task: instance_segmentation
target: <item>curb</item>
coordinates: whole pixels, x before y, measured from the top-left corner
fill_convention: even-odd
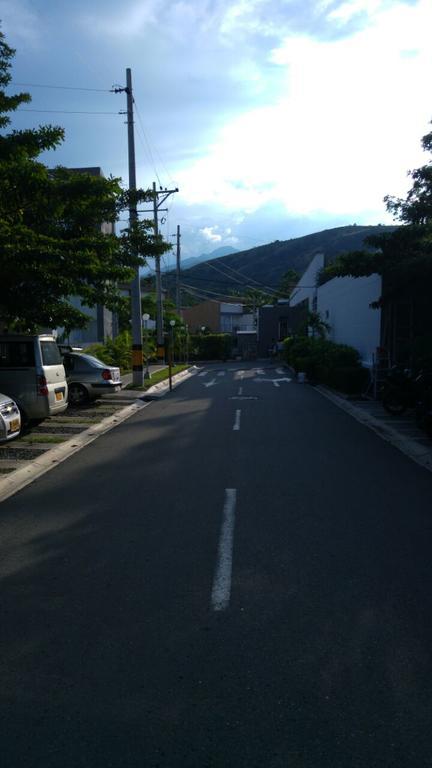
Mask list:
[[[170,392],[169,384],[169,380],[167,379],[151,387],[142,394],[138,399],[147,402],[159,399]],[[186,380],[194,375],[197,368],[195,365],[190,368],[177,374],[172,377],[172,388],[175,388]]]
[[[432,450],[426,450],[413,439],[401,436],[400,432],[377,419],[373,416],[357,408],[349,401],[337,395],[320,385],[316,385],[314,389],[331,401],[337,406],[352,416],[359,422],[368,427],[386,441],[402,452],[418,464],[427,470],[432,472]]]

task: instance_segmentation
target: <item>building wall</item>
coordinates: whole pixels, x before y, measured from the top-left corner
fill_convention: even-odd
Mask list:
[[[277,343],[282,341],[288,336],[299,331],[306,321],[307,307],[307,299],[304,299],[292,308],[287,301],[282,301],[274,305],[265,305],[259,308],[258,323],[258,353],[259,357],[266,357],[270,355],[272,350]]]
[[[294,307],[307,299],[310,311],[314,311],[317,292],[317,282],[318,274],[324,266],[324,253],[317,253],[314,257],[306,270],[300,279],[290,298],[290,306]]]
[[[203,326],[216,333],[220,332],[220,305],[218,302],[209,300],[201,303],[193,307],[183,308],[181,311],[181,315],[184,321],[189,327],[189,331],[192,333],[198,332]]]
[[[377,300],[381,294],[381,278],[378,274],[373,276],[356,278],[348,277],[341,277],[333,279],[319,288],[317,295],[317,309],[322,319],[331,326],[328,338],[337,343],[347,344],[354,347],[359,351],[364,365],[368,366],[372,365],[372,357],[380,343],[381,309],[370,309],[370,303]]]

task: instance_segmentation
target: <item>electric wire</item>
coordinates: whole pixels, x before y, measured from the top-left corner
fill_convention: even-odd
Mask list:
[[[9,84],[13,86],[36,88],[58,89],[65,90],[85,91],[92,92],[96,92],[111,93],[111,89],[104,89],[72,86],[56,85],[43,84],[23,83],[14,81]]]
[[[162,186],[160,178],[158,173],[150,144],[146,134],[141,116],[138,105],[134,96],[133,101],[135,107],[135,111],[138,118],[139,126],[142,132],[144,139],[145,145],[147,146],[147,150],[149,154],[151,161],[159,186]],[[138,133],[140,135],[139,130]]]
[[[123,113],[119,112],[97,111],[82,111],[70,110],[48,109],[33,109],[19,108],[15,111],[20,112],[28,112],[45,113],[64,114],[97,115],[119,115]]]

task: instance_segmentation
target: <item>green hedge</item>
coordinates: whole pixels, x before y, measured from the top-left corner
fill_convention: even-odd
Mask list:
[[[284,355],[286,362],[298,372],[303,370],[311,382],[321,383],[350,394],[361,392],[366,388],[368,380],[368,371],[362,367],[359,354],[357,350],[347,345],[337,344],[328,340],[309,337],[288,337],[284,342]]]
[[[190,358],[196,360],[225,360],[231,356],[231,344],[232,342],[230,334],[209,334],[197,334],[190,337]]]

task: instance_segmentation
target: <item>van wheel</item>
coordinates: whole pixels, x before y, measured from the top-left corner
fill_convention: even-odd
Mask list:
[[[81,405],[88,402],[89,396],[87,390],[81,385],[76,383],[69,385],[68,391],[69,395],[69,403],[72,405]]]

